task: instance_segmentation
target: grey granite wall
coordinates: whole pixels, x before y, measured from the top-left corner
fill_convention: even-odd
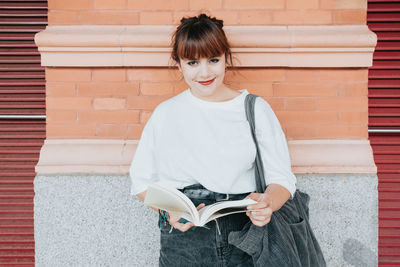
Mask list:
[[[126,176],[74,174],[70,176],[63,175],[57,176],[37,176],[34,181],[35,196],[34,201],[35,249],[36,267],[80,266],[157,266],[158,261],[159,239],[157,224],[157,214],[149,208],[143,206],[141,202],[129,194],[131,180]],[[334,174],[309,174],[305,175],[296,175],[298,179],[297,188],[311,195],[310,208],[310,221],[324,253],[328,266],[377,266],[378,218],[377,176],[370,174]]]

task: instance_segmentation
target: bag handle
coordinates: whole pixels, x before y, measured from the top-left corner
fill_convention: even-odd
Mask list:
[[[263,166],[260,152],[255,132],[255,121],[254,110],[256,98],[260,96],[252,94],[250,94],[250,93],[246,95],[245,102],[245,107],[246,117],[249,123],[251,131],[252,137],[256,147],[255,170],[255,181],[256,185],[257,193],[264,193],[266,186]]]

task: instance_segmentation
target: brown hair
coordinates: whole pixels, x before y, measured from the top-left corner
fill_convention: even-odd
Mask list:
[[[219,56],[226,54],[226,64],[232,67],[233,65],[230,45],[223,29],[223,20],[219,20],[214,17],[213,18],[203,13],[197,16],[180,19],[181,24],[177,28],[172,37],[172,50],[171,57],[175,62],[179,64],[181,58],[192,59],[198,59],[203,57],[208,58]]]

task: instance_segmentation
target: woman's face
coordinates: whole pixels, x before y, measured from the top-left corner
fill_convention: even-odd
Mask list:
[[[225,54],[217,57],[208,58],[202,58],[193,60],[187,59],[181,59],[180,64],[179,69],[183,74],[184,78],[186,82],[192,90],[193,93],[198,96],[207,99],[211,99],[215,96],[219,94],[224,87],[223,82],[225,74]]]

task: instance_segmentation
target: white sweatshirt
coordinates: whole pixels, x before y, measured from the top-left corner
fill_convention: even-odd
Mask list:
[[[214,102],[203,100],[195,96],[187,89],[181,93],[161,103],[156,107],[144,128],[140,141],[130,167],[131,187],[130,194],[135,195],[146,190],[149,184],[161,180],[167,182],[175,188],[182,188],[192,184],[199,183],[209,190],[222,193],[243,193],[256,191],[255,181],[254,166],[256,151],[249,124],[246,118],[244,102],[245,98],[248,93],[246,89],[238,90],[242,93],[231,100],[220,102]],[[296,178],[292,171],[286,138],[278,120],[269,104],[259,96],[255,103],[255,114],[256,134],[262,158],[267,186],[272,183],[279,184],[288,189],[293,199],[296,188]]]

